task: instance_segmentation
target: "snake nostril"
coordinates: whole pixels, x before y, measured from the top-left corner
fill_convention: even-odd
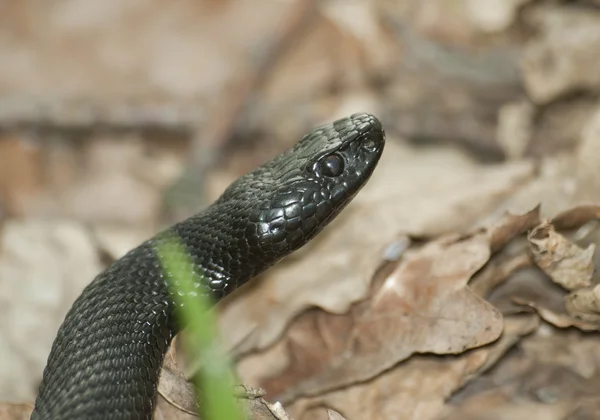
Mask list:
[[[371,138],[369,138],[362,142],[362,148],[370,152],[374,152],[376,149],[377,145],[375,141]]]

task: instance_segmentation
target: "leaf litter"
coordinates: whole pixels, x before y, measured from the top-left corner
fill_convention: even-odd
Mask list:
[[[343,313],[336,313],[314,306],[306,308],[291,319],[276,340],[265,348],[242,352],[237,361],[238,371],[242,380],[266,390],[265,400],[280,402],[295,419],[324,419],[332,415],[321,408],[328,407],[344,418],[368,418],[437,419],[474,418],[507,419],[530,414],[547,418],[584,418],[600,404],[590,387],[600,380],[600,357],[594,349],[600,338],[567,328],[574,327],[582,331],[597,331],[598,303],[593,271],[590,267],[590,230],[589,225],[600,212],[600,207],[581,206],[562,213],[550,220],[541,220],[539,206],[522,215],[506,214],[492,225],[475,227],[466,235],[446,234],[429,240],[413,242],[396,261],[383,262],[375,271],[369,293]],[[490,407],[494,414],[482,415],[483,407]]]
[[[18,297],[48,281],[99,268],[94,246],[115,258],[156,227],[162,186],[180,169],[186,151],[177,151],[174,167],[165,160],[164,170],[142,158],[150,139],[136,131],[148,124],[165,128],[172,123],[215,147],[224,145],[241,120],[266,144],[275,139],[292,139],[314,121],[366,108],[383,117],[390,136],[384,162],[350,209],[315,242],[280,265],[220,308],[225,340],[232,349],[242,380],[269,388],[250,400],[252,418],[288,418],[287,410],[297,419],[526,419],[598,419],[599,321],[598,237],[598,176],[600,112],[597,101],[598,13],[584,1],[433,1],[315,2],[242,2],[198,13],[201,3],[156,6],[111,22],[107,33],[86,34],[85,25],[57,24],[85,17],[85,0],[74,8],[60,6],[69,19],[57,19],[49,33],[50,62],[38,57],[42,73],[18,69],[23,61],[10,58],[40,50],[33,40],[11,36],[3,53],[11,67],[0,79],[26,108],[20,118],[29,127],[59,127],[56,134],[40,128],[40,144],[25,130],[15,130],[0,146],[0,217],[3,241],[13,232],[51,232],[51,226],[40,228],[33,217],[74,217],[91,222],[94,239],[80,223],[72,226],[76,247],[49,245],[35,277],[11,253],[18,239],[1,249],[0,272],[15,272],[1,286],[6,303],[0,313],[14,326],[16,317],[50,335],[70,302],[18,307]],[[13,374],[44,361],[50,343],[31,347],[32,333],[6,338],[0,350],[9,373],[2,376],[3,399],[33,398],[39,374]],[[109,72],[95,60],[60,60],[67,39],[90,39],[84,55],[105,44],[115,51],[139,51],[134,67],[112,65]],[[183,374],[174,371],[159,388],[167,403],[156,414],[157,418],[190,418],[194,405]],[[251,75],[233,82],[225,76],[254,61],[240,52],[247,43],[252,57],[265,29],[281,22],[281,28],[311,27],[295,39],[281,31]],[[461,144],[484,155],[502,149],[510,159],[498,165],[482,164],[445,145],[410,147],[393,136],[400,134]],[[106,125],[113,134],[76,136],[101,166],[85,165],[64,127],[88,129]],[[50,6],[6,19],[14,33],[27,33],[22,22],[48,22]],[[27,418],[32,405],[0,404],[0,418]],[[2,99],[1,128],[15,127],[9,99]],[[23,100],[31,86],[41,86],[49,100]],[[157,21],[185,15],[176,34]],[[136,76],[139,62],[146,63],[152,86]],[[157,104],[147,102],[157,88],[171,98]],[[188,98],[199,97],[217,111],[212,115]],[[159,50],[146,62],[144,52],[160,38]],[[88,63],[83,80],[71,62]],[[59,98],[87,91],[80,103]],[[57,86],[48,75],[58,71],[66,84]],[[138,140],[116,132],[131,126]],[[239,104],[250,98],[252,112],[245,114]],[[104,159],[111,152],[126,151],[119,159]],[[248,10],[257,11],[262,20],[247,19]],[[200,25],[188,15],[210,20],[210,25]],[[226,174],[227,183],[239,175],[239,168]],[[273,58],[277,50],[286,52],[278,64]],[[255,166],[242,152],[244,168]],[[281,19],[282,9],[291,10],[291,18]],[[14,218],[25,216],[16,231]],[[106,10],[119,11],[118,1]],[[61,287],[75,293],[68,281]],[[266,404],[278,398],[286,404]],[[561,152],[576,145],[575,153]],[[398,243],[400,252],[388,252]]]
[[[598,305],[592,260],[594,245],[573,240],[582,236],[577,231],[599,213],[600,208],[588,206],[574,208],[557,216],[554,220],[541,220],[539,206],[522,215],[507,214],[491,226],[472,229],[472,233],[462,236],[446,235],[413,245],[388,270],[382,279],[374,280],[372,293],[344,314],[334,314],[321,308],[310,308],[294,318],[274,345],[241,357],[238,366],[242,379],[267,389],[267,398],[282,401],[298,420],[323,417],[319,407],[330,407],[351,418],[451,419],[460,417],[504,419],[529,413],[538,413],[546,418],[563,418],[583,412],[598,404],[586,381],[596,382],[598,353],[590,343],[598,343],[599,337],[582,335],[565,328],[573,326],[585,331],[597,330]],[[583,360],[556,358],[550,349],[553,345],[564,353],[590,351]],[[487,417],[480,412],[482,403],[497,407],[498,412]],[[528,366],[520,366],[520,353],[526,352]],[[568,348],[560,344],[566,334],[573,346]],[[473,385],[487,380],[483,389]],[[553,389],[564,378],[569,382]],[[578,404],[585,397],[586,405]]]

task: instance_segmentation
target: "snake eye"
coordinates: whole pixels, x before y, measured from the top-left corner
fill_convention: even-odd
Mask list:
[[[344,168],[344,161],[342,157],[337,154],[331,154],[326,157],[318,162],[318,169],[322,175],[329,177],[337,177],[343,172]]]

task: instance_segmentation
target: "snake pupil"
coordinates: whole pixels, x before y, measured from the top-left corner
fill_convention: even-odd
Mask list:
[[[334,177],[338,176],[343,172],[344,168],[344,162],[342,157],[336,154],[332,154],[328,156],[319,162],[319,169],[322,174],[329,177]]]

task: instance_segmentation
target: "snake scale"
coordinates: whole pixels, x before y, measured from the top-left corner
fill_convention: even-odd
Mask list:
[[[359,113],[316,128],[303,137],[295,146],[232,183],[217,201],[200,213],[169,228],[166,232],[179,238],[196,268],[204,275],[195,288],[216,302],[312,239],[349,203],[370,177],[383,152],[385,135],[379,120],[370,114]],[[36,420],[89,419],[151,419],[156,402],[158,380],[162,362],[171,340],[180,329],[173,314],[174,299],[166,285],[167,274],[163,271],[156,254],[160,235],[150,239],[117,260],[91,282],[73,304],[58,332],[49,356],[31,418]]]

